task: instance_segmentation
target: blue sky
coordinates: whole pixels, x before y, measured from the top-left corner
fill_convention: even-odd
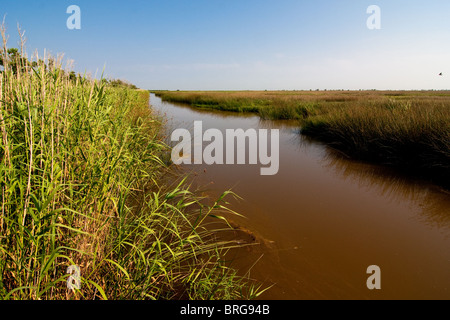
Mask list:
[[[105,66],[105,76],[125,79],[144,89],[195,90],[235,90],[384,89],[450,89],[450,0],[417,1],[413,0],[304,0],[168,0],[146,1],[142,0],[120,1],[23,1],[1,0],[0,17],[4,16],[8,30],[10,47],[17,46],[17,22],[26,33],[28,55],[37,49],[41,55],[44,49],[54,54],[63,53],[66,58],[74,60],[74,70],[80,72],[101,73]],[[65,10],[73,4],[81,8],[81,30],[69,30],[65,24],[70,15]],[[366,11],[369,5],[378,5],[381,10],[381,30],[370,30],[365,23],[370,16]]]

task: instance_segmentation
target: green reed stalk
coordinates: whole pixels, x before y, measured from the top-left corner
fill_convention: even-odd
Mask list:
[[[231,249],[234,245],[216,240],[217,231],[207,227],[208,219],[226,209],[223,198],[212,208],[205,205],[201,198],[192,193],[185,178],[175,187],[161,181],[170,169],[163,159],[169,148],[158,138],[161,124],[154,118],[149,107],[149,93],[127,87],[108,86],[106,81],[73,76],[62,68],[61,59],[44,56],[42,60],[36,55],[30,63],[22,50],[14,59],[9,59],[5,40],[2,52],[4,69],[0,73],[0,129],[1,133],[0,158],[1,207],[0,226],[0,297],[4,299],[236,299],[256,297],[260,290],[248,279],[241,278],[222,259],[224,251]],[[69,291],[66,285],[69,275],[65,270],[72,265],[80,266],[82,287],[78,290]],[[0,29],[4,40],[5,29],[3,25]]]

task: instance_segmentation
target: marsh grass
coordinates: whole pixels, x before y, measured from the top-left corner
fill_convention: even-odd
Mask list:
[[[161,182],[168,169],[162,158],[169,150],[158,137],[160,125],[151,114],[148,101],[150,93],[125,87],[109,87],[106,81],[91,79],[87,77],[73,77],[62,68],[62,58],[33,56],[33,64],[23,61],[8,61],[5,28],[0,26],[3,39],[4,69],[0,73],[0,186],[1,190],[0,227],[0,298],[5,299],[246,299],[258,296],[259,287],[250,280],[241,278],[222,258],[224,252],[234,247],[228,242],[218,242],[215,235],[221,231],[208,228],[207,221],[227,210],[225,197],[233,196],[228,191],[212,205],[208,205],[192,192],[185,178],[175,185]],[[66,284],[69,276],[66,271],[72,264],[81,268],[81,290],[68,291]],[[13,62],[20,68],[12,69]],[[20,57],[26,56],[22,48]]]
[[[446,103],[432,103],[421,100],[391,101],[375,103],[368,105],[360,105],[331,108],[328,112],[318,116],[305,119],[302,124],[302,133],[320,140],[351,157],[395,167],[411,174],[416,177],[430,179],[445,187],[450,187],[450,105]]]

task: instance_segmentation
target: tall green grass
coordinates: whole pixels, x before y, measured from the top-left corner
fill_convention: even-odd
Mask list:
[[[160,123],[154,119],[149,108],[149,92],[105,85],[106,81],[73,76],[62,68],[61,60],[35,56],[29,64],[22,49],[18,61],[8,61],[5,30],[2,25],[4,71],[0,72],[0,192],[1,199],[0,218],[0,299],[244,299],[256,297],[260,289],[241,277],[223,259],[224,251],[234,247],[229,242],[218,242],[216,235],[221,231],[208,228],[208,221],[226,209],[224,196],[209,206],[191,191],[185,178],[174,185],[163,178],[169,168],[162,159],[169,150],[158,137]],[[72,264],[81,268],[81,290],[68,291],[66,284],[69,276],[66,271]]]

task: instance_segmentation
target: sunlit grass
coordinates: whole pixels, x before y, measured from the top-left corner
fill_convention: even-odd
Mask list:
[[[302,133],[321,140],[351,157],[396,167],[415,176],[423,178],[429,178],[445,187],[449,187],[450,175],[450,104],[424,101],[406,100],[408,101],[391,101],[387,103],[379,103],[344,106],[337,108],[332,108],[323,114],[303,120],[302,125]]]
[[[0,298],[8,299],[245,299],[257,296],[259,287],[240,277],[222,259],[224,251],[236,246],[226,242],[219,242],[214,235],[218,232],[207,227],[207,220],[227,209],[224,196],[209,206],[191,191],[185,179],[174,185],[162,182],[162,178],[169,169],[163,160],[168,148],[159,138],[160,123],[154,119],[149,108],[149,92],[124,87],[111,87],[105,81],[73,76],[62,68],[61,59],[34,56],[33,65],[22,61],[3,61],[4,70],[0,72],[0,184],[1,191],[0,226]],[[81,268],[81,290],[68,291],[66,285],[69,275],[65,270],[73,264]],[[6,40],[1,51],[6,54]],[[20,67],[15,70],[10,66],[14,63]],[[1,27],[2,35],[5,40],[5,28]]]

